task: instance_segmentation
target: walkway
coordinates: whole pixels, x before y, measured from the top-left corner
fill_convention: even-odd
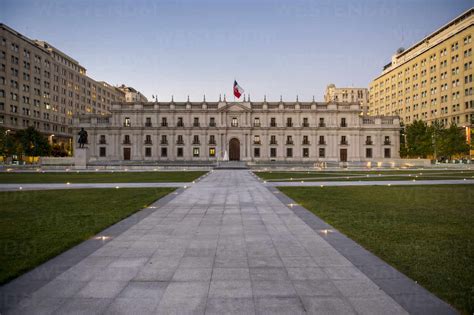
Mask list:
[[[275,182],[264,182],[264,185],[269,187],[292,186],[302,187],[321,186],[321,185],[326,186],[382,186],[407,185],[411,186],[416,185],[449,185],[470,184],[474,184],[474,180],[470,179],[462,180],[464,179],[456,180],[451,180],[448,179],[444,180],[399,180],[367,181],[297,181],[289,182],[291,181]],[[1,191],[1,184],[0,189]]]
[[[406,310],[419,313],[455,313],[446,305],[384,263],[369,254],[336,231],[318,230],[314,227],[327,225],[303,209],[296,210],[286,206],[286,197],[264,186],[249,171],[221,170],[213,172],[189,188],[183,190],[167,203],[159,204],[145,217],[109,241],[104,233],[104,245],[35,291],[31,297],[23,301],[10,313],[33,314],[46,313],[167,314],[221,314],[228,313],[251,314],[317,314],[407,314]],[[347,258],[355,255],[365,259],[353,262]]]

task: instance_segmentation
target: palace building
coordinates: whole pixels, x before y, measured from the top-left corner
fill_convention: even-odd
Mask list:
[[[150,102],[116,103],[112,104],[109,115],[83,115],[75,118],[76,133],[83,127],[88,133],[88,149],[89,161],[107,162],[116,161],[213,161],[225,159],[256,162],[261,161],[316,162],[386,161],[399,158],[399,137],[400,125],[398,116],[367,116],[362,113],[360,103],[313,102],[267,102],[265,98],[262,102],[249,101],[229,102],[224,99],[216,102],[209,102],[205,100],[199,102]]]

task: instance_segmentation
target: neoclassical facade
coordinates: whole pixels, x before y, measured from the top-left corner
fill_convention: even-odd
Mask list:
[[[292,102],[252,102],[248,101],[230,102],[226,101],[204,102],[152,102],[118,103],[112,105],[111,115],[84,115],[76,118],[76,134],[81,127],[88,132],[88,153],[91,161],[212,161],[224,159],[246,161],[333,162],[370,161],[395,159],[399,158],[399,135],[400,125],[398,116],[364,116],[358,103]]]

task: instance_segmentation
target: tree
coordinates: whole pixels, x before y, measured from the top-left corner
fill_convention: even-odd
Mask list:
[[[463,129],[458,128],[456,124],[451,124],[449,128],[443,130],[442,136],[440,140],[439,154],[447,157],[451,160],[454,155],[463,154],[468,154],[470,149],[464,134]]]
[[[430,129],[432,141],[434,159],[436,160],[439,155],[439,150],[441,149],[442,145],[443,138],[446,130],[441,122],[437,120],[436,120],[431,124]]]
[[[38,131],[33,127],[28,127],[27,129],[21,130],[17,132],[17,137],[20,144],[22,148],[23,153],[28,156],[42,156],[49,155],[51,151],[51,147],[46,137]]]
[[[425,122],[420,120],[416,120],[411,124],[406,126],[405,133],[406,131],[406,153],[408,157],[420,157],[425,158],[433,153],[432,135],[432,131]]]

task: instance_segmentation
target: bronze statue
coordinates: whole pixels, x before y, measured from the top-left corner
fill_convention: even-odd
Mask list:
[[[82,127],[78,134],[79,136],[78,140],[79,148],[84,148],[84,144],[87,144],[88,140],[88,136],[87,131],[83,130],[85,129],[83,128]]]

